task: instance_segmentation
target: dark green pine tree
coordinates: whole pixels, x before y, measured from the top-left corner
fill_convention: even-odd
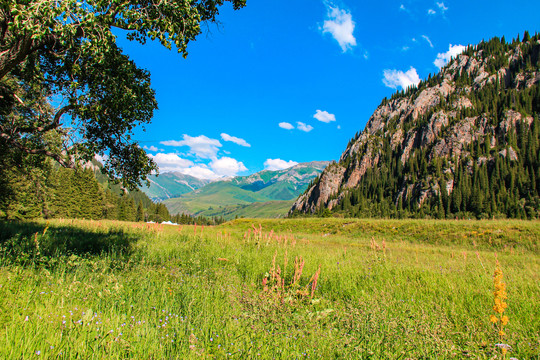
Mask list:
[[[55,218],[75,218],[78,214],[77,205],[75,194],[75,189],[73,185],[73,171],[65,168],[59,168],[56,172],[56,178],[54,192],[54,197],[52,203],[52,211]]]
[[[77,217],[85,219],[100,219],[103,215],[102,211],[103,195],[101,188],[96,179],[92,170],[88,168],[76,170],[73,177],[76,194],[78,213]]]
[[[136,220],[137,222],[141,222],[145,220],[145,217],[143,204],[142,200],[140,200],[137,209],[137,213]]]
[[[115,220],[119,218],[119,197],[113,193],[110,189],[106,189],[103,197],[102,206],[102,217],[111,220]]]

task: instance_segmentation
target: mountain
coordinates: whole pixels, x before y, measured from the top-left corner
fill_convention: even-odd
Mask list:
[[[207,218],[212,218],[217,217],[226,220],[231,220],[237,218],[282,218],[286,216],[288,211],[291,207],[295,200],[291,200],[257,202],[241,205],[232,205],[204,210],[200,211],[196,216],[203,216]]]
[[[288,201],[293,200],[307,188],[311,181],[319,175],[328,163],[324,161],[311,162],[298,164],[290,168],[276,171],[266,170],[247,176],[236,177],[208,184],[196,190],[173,199],[164,200],[164,203],[171,213],[185,213],[197,215],[204,214],[204,216],[221,216],[228,215],[250,204],[274,201]],[[283,202],[278,206],[270,206],[265,209],[275,209],[269,213],[276,215],[284,215],[288,212],[283,210]]]
[[[154,201],[161,201],[167,199],[174,198],[186,193],[196,190],[210,183],[210,180],[202,179],[176,172],[164,173],[157,176],[151,174],[148,178],[150,184],[149,188],[145,186],[140,189]]]
[[[526,31],[522,41],[518,38],[510,43],[498,38],[469,47],[433,76],[418,85],[396,93],[389,100],[385,98],[370,118],[365,128],[350,141],[338,162],[332,162],[290,209],[290,215],[311,214],[369,217],[503,217],[536,218],[540,216],[539,190],[540,186],[539,140],[540,126],[540,38],[537,34],[531,38]]]

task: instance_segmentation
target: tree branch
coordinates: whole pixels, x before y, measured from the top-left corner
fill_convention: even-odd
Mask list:
[[[69,111],[74,109],[78,106],[74,105],[67,105],[67,106],[60,108],[56,113],[54,117],[52,122],[44,126],[34,127],[21,127],[17,128],[17,132],[22,133],[38,133],[36,132],[43,133],[52,130],[57,129],[61,125],[60,122],[61,117]]]
[[[67,160],[60,154],[54,153],[48,150],[44,149],[32,149],[25,146],[5,133],[0,133],[0,138],[3,138],[4,140],[18,149],[28,154],[40,155],[44,155],[49,157],[55,160],[62,166],[68,168],[74,168],[74,163],[69,160]]]

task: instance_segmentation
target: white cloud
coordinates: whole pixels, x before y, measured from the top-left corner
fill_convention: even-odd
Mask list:
[[[108,159],[109,158],[108,155],[105,154],[102,156],[98,154],[97,154],[93,157],[102,164],[104,164]]]
[[[289,168],[298,164],[297,162],[290,160],[291,161],[287,161],[277,158],[279,159],[268,159],[264,162],[264,166],[266,170],[270,170],[274,171],[277,170],[281,170]]]
[[[383,75],[383,83],[388,87],[395,89],[399,86],[403,89],[405,89],[413,85],[416,86],[420,81],[420,79],[415,68],[411,67],[408,71],[404,73],[403,71],[393,70],[388,69],[384,70]]]
[[[201,135],[196,137],[192,137],[188,135],[184,134],[183,136],[183,140],[179,141],[169,140],[171,141],[163,141],[159,143],[166,146],[175,146],[173,147],[187,146],[190,148],[190,152],[200,158],[207,159],[216,159],[219,149],[222,145],[219,140],[208,138],[207,136]]]
[[[305,132],[309,132],[314,129],[313,128],[311,125],[308,125],[302,122],[297,122],[297,126],[298,130],[300,130]]]
[[[333,114],[331,114],[326,111],[316,110],[316,114],[313,115],[314,118],[322,122],[327,123],[334,121],[336,121],[335,115]]]
[[[432,15],[436,14],[436,11],[432,10],[434,9],[429,9],[427,13],[429,14],[427,15]]]
[[[223,133],[222,132],[221,137],[224,141],[232,142],[238,145],[246,147],[251,147],[251,145],[244,140],[244,139],[228,135],[229,134]]]
[[[150,151],[156,152],[160,150],[161,149],[156,148],[158,147],[153,146],[147,147],[149,146],[143,146],[143,149]]]
[[[209,165],[216,174],[220,176],[236,176],[240,172],[246,171],[248,170],[243,163],[238,161],[235,159],[228,157],[221,157],[223,158],[213,160]]]
[[[187,168],[195,164],[191,160],[184,159],[173,153],[159,153],[155,155],[149,155],[149,157],[153,159],[157,164],[159,166],[160,172],[169,172],[178,171],[183,172]]]
[[[337,7],[333,7],[332,5],[327,3],[327,9],[328,11],[327,18],[324,22],[322,29],[324,33],[330,33],[339,44],[343,51],[343,53],[357,45],[356,40],[353,34],[355,26],[355,22],[352,19],[352,14]]]
[[[337,125],[337,128],[338,130],[342,128],[341,127],[340,125]]]
[[[284,129],[289,130],[294,129],[294,126],[291,124],[287,122],[280,122],[279,125],[279,127]]]
[[[399,9],[403,11],[407,10],[406,9],[404,5],[405,4],[401,4]]]
[[[447,64],[450,60],[451,58],[455,57],[463,52],[466,48],[466,46],[460,45],[453,45],[449,44],[449,50],[445,53],[438,53],[437,57],[434,62],[434,63],[437,67],[441,68]]]
[[[214,180],[220,178],[221,176],[217,174],[213,171],[209,169],[204,165],[197,165],[181,171],[184,174],[196,177],[201,179],[205,179]]]
[[[434,47],[432,42],[428,36],[426,35],[422,35],[422,37],[430,46],[432,48]]]
[[[448,10],[448,7],[445,6],[443,2],[438,2],[436,3],[439,8],[439,10],[440,8],[442,12],[444,12]]]
[[[402,51],[407,51],[411,48],[408,46],[403,46],[402,49]]]

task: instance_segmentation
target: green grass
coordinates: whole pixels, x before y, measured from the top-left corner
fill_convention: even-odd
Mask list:
[[[502,342],[513,347],[509,356],[521,359],[538,358],[540,354],[540,227],[538,222],[508,221],[459,221],[310,219],[258,220],[241,219],[218,227],[162,226],[113,222],[54,220],[44,234],[45,222],[0,224],[0,359],[34,358],[183,359],[200,357],[286,359],[307,357],[321,359],[340,358],[469,358],[489,359],[498,354],[495,344],[501,341],[489,320],[493,304],[493,273],[498,259],[507,285],[509,322]],[[271,271],[273,258],[287,284],[282,290],[264,291],[262,281]],[[300,257],[306,262],[299,285],[289,286],[293,277],[295,257]],[[312,299],[309,293],[313,282],[309,281],[320,265],[321,273]],[[372,242],[381,247],[384,239],[385,251],[375,249]],[[260,225],[263,231],[254,235],[253,229]],[[298,294],[307,288],[308,296]]]
[[[211,210],[200,211],[197,215],[201,215],[207,217],[222,217],[227,220],[235,219],[236,217],[241,218],[264,218],[268,219],[277,218],[284,218],[294,202],[294,200],[287,201],[278,201],[258,202],[246,205],[236,205],[214,208]]]

